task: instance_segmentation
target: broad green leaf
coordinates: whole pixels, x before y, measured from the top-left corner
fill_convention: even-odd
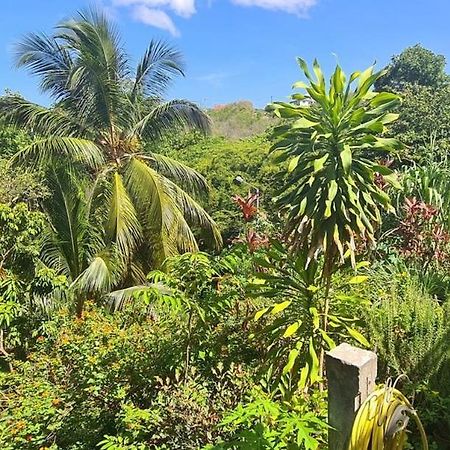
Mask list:
[[[385,115],[379,120],[384,124],[384,125],[389,124],[395,121],[399,118],[399,114],[389,113]]]
[[[332,77],[332,83],[334,87],[334,89],[336,93],[340,93],[343,91],[345,80],[345,76],[340,66],[338,64],[337,66],[334,73]]]
[[[324,214],[324,218],[328,218],[331,217],[332,213],[332,202],[328,200],[325,201],[326,207]],[[325,252],[325,249],[324,250]]]
[[[306,129],[311,128],[318,125],[319,124],[318,122],[314,122],[309,120],[304,117],[301,118],[297,120],[292,124],[292,128],[295,129]]]
[[[320,158],[314,160],[313,166],[314,170],[314,173],[316,173],[323,169],[325,163],[329,157],[329,155],[327,152],[325,155]]]
[[[312,316],[314,329],[318,329],[320,325],[320,317],[317,308],[313,307],[310,307],[309,310]]]
[[[371,263],[368,261],[361,261],[357,263],[355,267],[356,270],[363,268],[369,267]]]
[[[315,293],[320,290],[320,287],[313,285],[309,285],[307,288],[307,290],[312,292]]]
[[[297,167],[300,157],[300,155],[298,155],[292,159],[291,160],[288,167],[288,172],[292,172]]]
[[[258,321],[270,308],[271,307],[267,307],[263,309],[256,312],[254,319],[256,321]]]
[[[325,81],[323,73],[317,60],[316,58],[313,62],[313,69],[317,79],[318,84],[319,82],[320,91],[323,92],[324,92],[325,88]]]
[[[402,187],[399,181],[396,173],[393,173],[389,175],[383,175],[383,179],[389,184],[396,189],[402,189]]]
[[[309,365],[307,362],[304,367],[301,369],[300,373],[300,377],[298,385],[301,390],[305,388],[308,380],[309,370]]]
[[[378,93],[372,98],[371,102],[371,106],[376,107],[377,107],[385,103],[390,102],[394,100],[398,100],[399,98],[397,94],[386,92],[380,92],[382,93]]]
[[[362,345],[366,347],[369,347],[370,345],[366,338],[359,332],[353,328],[349,327],[347,327],[347,330],[351,337],[352,337],[358,342]]]
[[[338,186],[336,180],[332,180],[329,182],[328,189],[328,199],[331,203],[335,198],[338,190]]]
[[[299,351],[296,349],[292,349],[289,354],[287,363],[284,367],[283,370],[283,374],[286,374],[291,371],[294,366],[294,365],[299,354]]]
[[[351,149],[349,145],[345,145],[343,150],[340,153],[340,157],[344,171],[347,175],[349,173],[352,163],[352,154]]]
[[[294,83],[292,87],[294,88],[292,89],[305,89],[309,86],[304,82],[302,81],[298,81]]]
[[[309,355],[311,359],[311,364],[310,377],[311,383],[313,383],[319,379],[319,360],[314,346],[314,342],[312,337],[310,337],[309,346]]]
[[[311,80],[311,76],[307,65],[306,61],[301,58],[297,57],[297,62],[301,68],[305,75],[309,80]]]
[[[360,89],[365,82],[372,76],[373,72],[373,66],[371,66],[359,74],[359,82],[358,89]]]
[[[285,309],[293,302],[291,301],[284,301],[284,302],[276,304],[273,308],[271,312],[271,314],[275,315],[276,314],[283,311]]]
[[[287,338],[293,335],[297,331],[300,326],[301,322],[300,321],[296,321],[298,322],[295,322],[289,326],[288,326],[283,335],[283,338]]]
[[[368,276],[362,275],[352,277],[349,281],[349,284],[360,284],[365,282],[368,278]]]
[[[357,79],[359,76],[360,78],[361,73],[360,71],[356,71],[352,73],[349,80],[349,83],[351,83]]]
[[[336,344],[331,337],[325,332],[326,331],[321,329],[319,330],[322,337],[330,349],[332,349],[336,347]]]

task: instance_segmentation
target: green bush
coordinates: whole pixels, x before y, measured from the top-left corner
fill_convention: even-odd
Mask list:
[[[439,369],[446,356],[445,352],[438,351],[439,344],[447,332],[448,322],[445,312],[445,307],[427,293],[417,279],[406,271],[398,272],[394,266],[391,270],[378,266],[377,270],[373,270],[367,286],[367,294],[373,303],[368,313],[367,324],[370,339],[379,356],[379,375],[382,380],[390,376],[395,377],[401,374],[406,374],[413,382],[427,382]]]
[[[319,394],[306,400],[303,396],[291,398],[289,402],[278,402],[259,389],[253,391],[248,403],[238,405],[236,409],[227,414],[221,424],[222,427],[227,429],[231,435],[229,441],[207,447],[203,450],[251,450],[255,449],[268,450],[315,450],[326,445],[326,439],[328,427],[326,421],[325,397]]]

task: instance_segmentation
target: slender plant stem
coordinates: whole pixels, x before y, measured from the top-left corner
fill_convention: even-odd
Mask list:
[[[325,277],[325,286],[324,301],[323,322],[322,329],[326,334],[328,327],[328,319],[330,303],[330,292],[332,271],[331,270],[332,261],[331,258],[327,258],[325,265],[325,269],[324,273]],[[320,391],[322,392],[324,388],[323,378],[324,372],[324,367],[325,349],[323,345],[321,347],[319,365],[319,375],[321,379],[319,386]]]
[[[193,310],[191,307],[189,311],[188,324],[188,331],[187,340],[186,351],[185,366],[184,381],[186,382],[187,380],[189,365],[191,346],[192,323],[193,314]]]
[[[4,347],[4,332],[3,328],[0,328],[0,354],[3,355],[3,356],[7,363],[9,372],[12,372],[13,370],[10,354],[8,353]]]

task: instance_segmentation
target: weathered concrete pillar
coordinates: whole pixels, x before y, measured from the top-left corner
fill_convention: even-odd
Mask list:
[[[370,351],[360,349],[344,343],[326,354],[326,370],[328,382],[328,416],[329,424],[332,428],[329,432],[329,450],[346,450],[356,412],[362,403],[374,389],[377,372],[377,355]]]

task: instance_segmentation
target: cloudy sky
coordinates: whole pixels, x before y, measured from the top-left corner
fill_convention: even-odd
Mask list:
[[[48,103],[48,99],[39,92],[34,79],[12,67],[12,46],[20,37],[31,31],[51,31],[52,26],[62,20],[74,15],[76,11],[94,3],[101,5],[120,29],[130,56],[136,60],[152,38],[160,38],[170,41],[184,52],[187,65],[187,76],[177,82],[169,94],[173,97],[188,98],[206,106],[243,99],[251,100],[258,106],[263,106],[272,99],[284,100],[290,94],[290,86],[300,76],[295,61],[296,55],[311,61],[316,56],[327,71],[338,61],[348,71],[362,69],[376,61],[381,68],[392,56],[407,46],[420,43],[450,59],[449,0],[99,0],[95,1],[73,0],[1,0],[0,29],[0,89],[19,91],[30,100]]]

